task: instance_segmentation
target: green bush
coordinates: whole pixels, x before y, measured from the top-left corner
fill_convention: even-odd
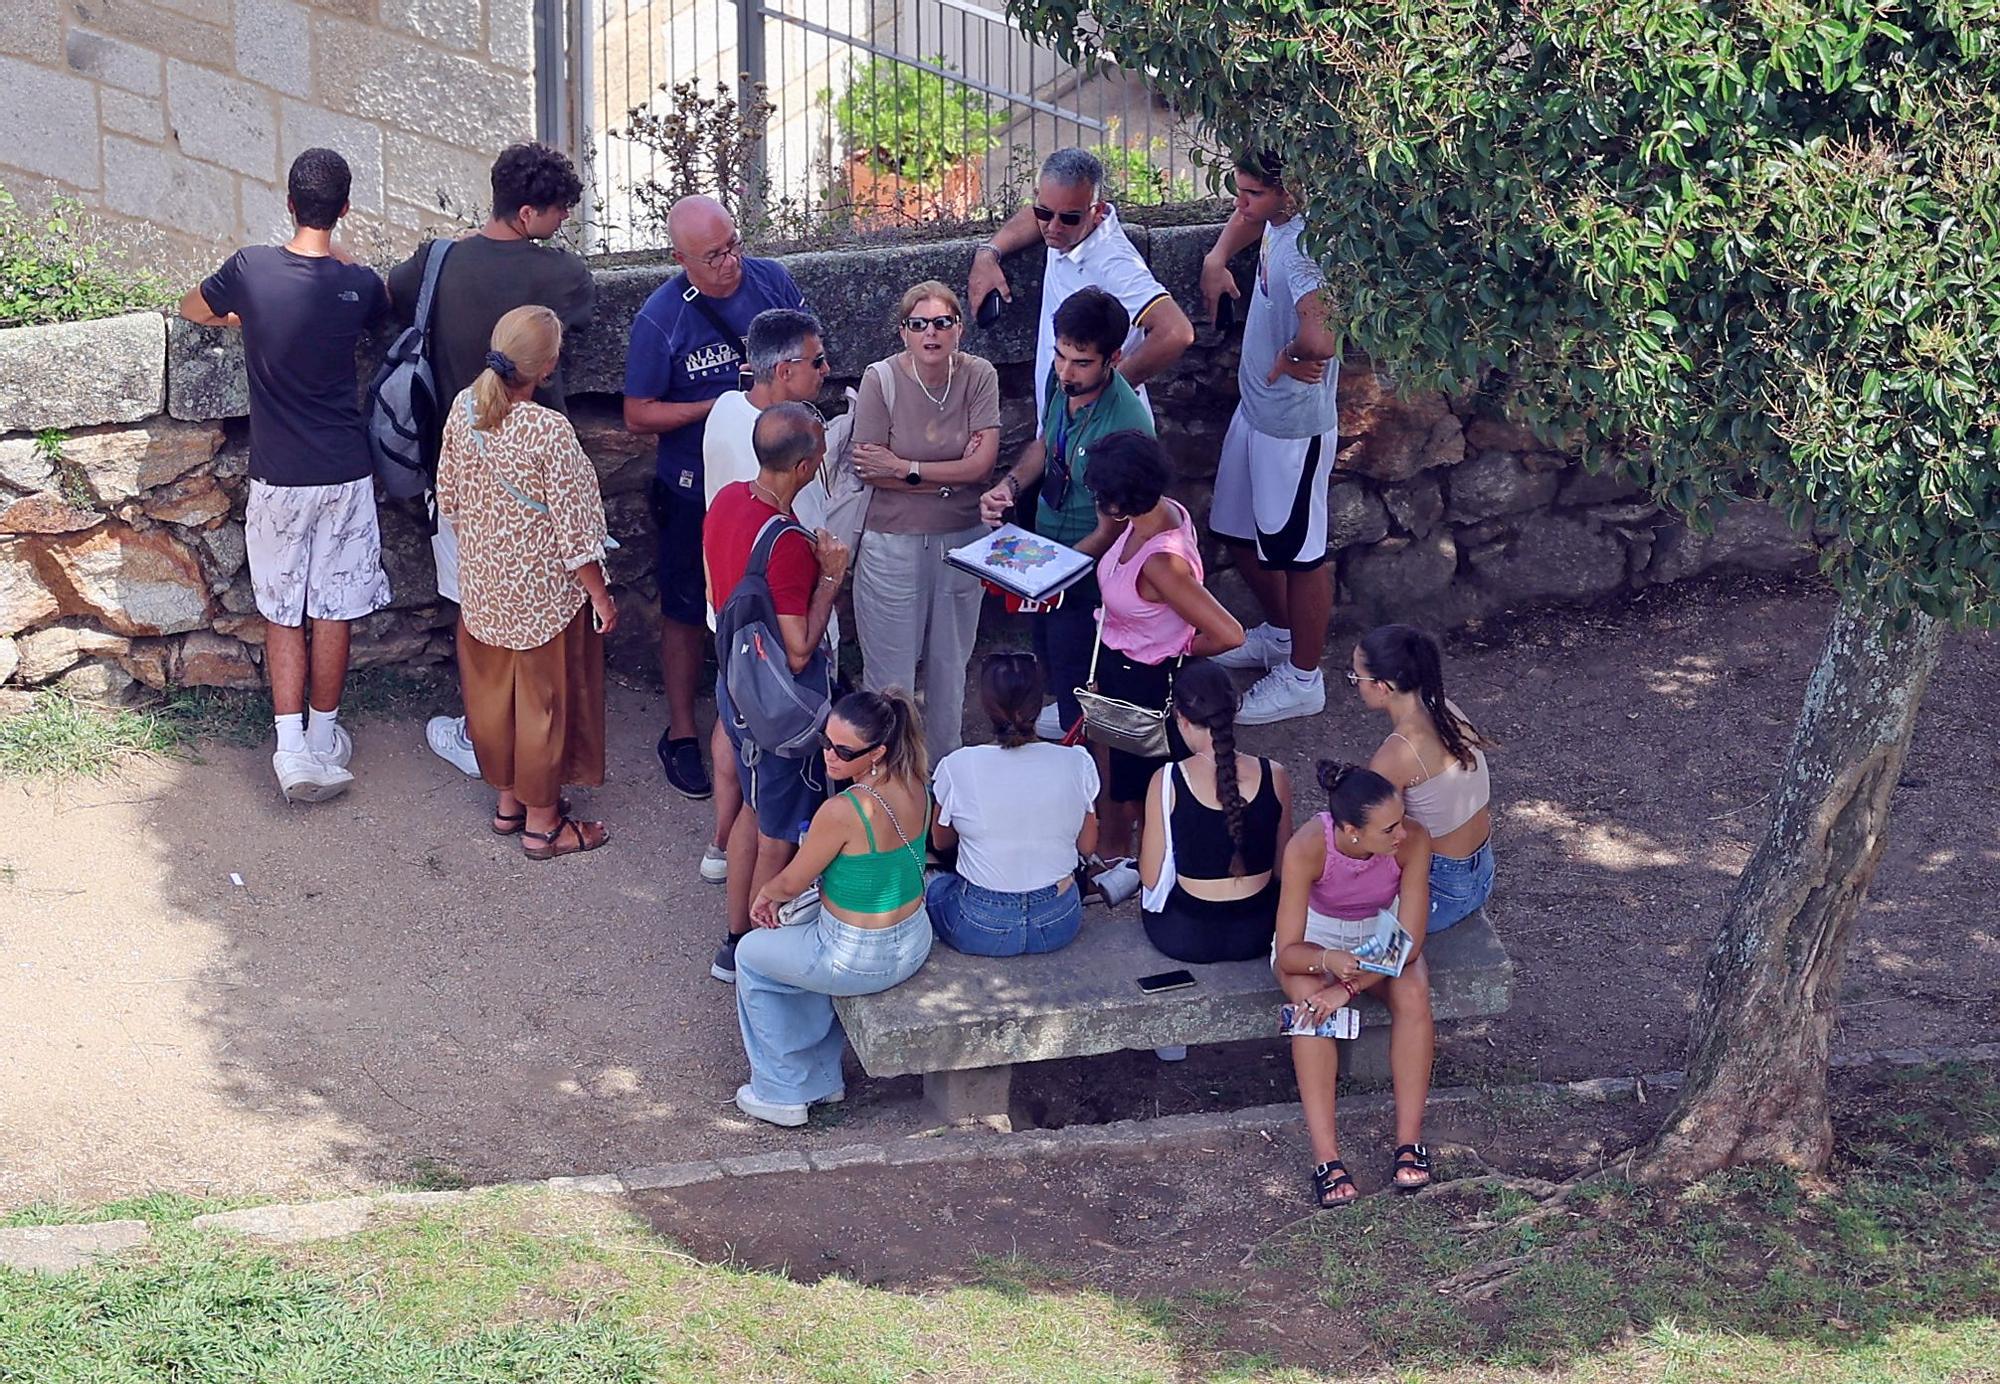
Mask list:
[[[1093,151],[1103,164],[1111,197],[1121,206],[1153,206],[1195,201],[1193,178],[1184,175],[1176,177],[1158,165],[1155,156],[1168,156],[1167,142],[1156,135],[1144,148],[1109,142],[1100,145]]]
[[[128,270],[89,237],[82,205],[73,199],[57,196],[45,214],[37,217],[25,212],[6,188],[0,186],[0,328],[87,320],[160,305],[170,297],[165,284],[152,274]]]
[[[849,153],[865,157],[874,170],[928,183],[953,166],[993,150],[1008,117],[992,110],[978,92],[962,83],[893,59],[874,58],[864,67],[851,70],[846,88],[832,103],[833,114]],[[934,67],[947,68],[943,54],[925,59]]]

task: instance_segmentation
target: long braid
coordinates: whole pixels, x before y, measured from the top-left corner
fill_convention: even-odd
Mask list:
[[[1230,869],[1233,878],[1244,874],[1244,848],[1246,804],[1241,793],[1237,770],[1233,714],[1215,717],[1207,726],[1211,733],[1217,797],[1226,819],[1227,830],[1233,847]]]

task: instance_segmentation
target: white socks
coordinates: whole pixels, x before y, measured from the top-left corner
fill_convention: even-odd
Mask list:
[[[275,716],[275,722],[279,751],[283,753],[303,753],[307,747],[303,713]]]
[[[312,709],[310,722],[305,734],[304,747],[315,755],[330,756],[336,748],[335,730],[337,726],[338,706],[328,710]]]
[[[1316,684],[1322,680],[1322,670],[1315,668],[1311,670],[1302,670],[1292,663],[1288,657],[1280,666],[1287,672],[1294,681],[1306,685]]]

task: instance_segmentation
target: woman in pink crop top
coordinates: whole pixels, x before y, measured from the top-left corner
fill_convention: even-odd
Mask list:
[[[1323,1208],[1344,1205],[1359,1194],[1341,1161],[1335,1116],[1338,1057],[1336,1039],[1312,1032],[1365,991],[1382,1000],[1391,1019],[1390,1060],[1396,1108],[1396,1147],[1392,1155],[1391,1184],[1398,1193],[1413,1193],[1431,1182],[1430,1160],[1422,1139],[1423,1112],[1431,1077],[1434,1037],[1428,973],[1422,954],[1429,911],[1430,836],[1422,826],[1406,818],[1405,804],[1392,783],[1370,769],[1321,761],[1318,778],[1328,795],[1328,808],[1296,832],[1285,850],[1273,961],[1279,982],[1296,1014],[1290,1042],[1301,1101],[1316,1160],[1312,1176],[1315,1203]],[[1388,912],[1415,943],[1399,975],[1392,978],[1364,970],[1352,949],[1374,934]]]
[[[1433,637],[1414,626],[1395,624],[1371,630],[1354,649],[1348,679],[1366,706],[1388,717],[1393,728],[1368,765],[1401,789],[1410,818],[1428,829],[1432,839],[1429,933],[1439,934],[1475,913],[1492,893],[1495,871],[1491,834],[1490,784],[1485,741],[1444,693],[1439,645]]]
[[[1085,478],[1102,520],[1125,526],[1099,559],[1098,579],[1102,600],[1102,647],[1096,662],[1096,686],[1105,695],[1150,708],[1167,708],[1174,671],[1184,656],[1207,656],[1239,646],[1243,628],[1203,585],[1203,568],[1192,521],[1184,507],[1164,496],[1169,467],[1157,440],[1136,430],[1110,434],[1094,444]],[[1189,752],[1168,718],[1172,756],[1149,760],[1114,748],[1108,751],[1100,846],[1105,858],[1135,854],[1133,838],[1153,773]]]

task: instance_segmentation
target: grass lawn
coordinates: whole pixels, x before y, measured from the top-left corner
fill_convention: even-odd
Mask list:
[[[190,1228],[185,1198],[118,1208],[154,1218],[153,1246],[91,1270],[45,1279],[0,1272],[0,1381],[298,1381],[985,1380],[1299,1380],[1332,1377],[1412,1381],[2000,1381],[2000,1084],[1989,1070],[1949,1067],[1891,1074],[1843,1109],[1836,1167],[1825,1181],[1747,1170],[1670,1192],[1589,1184],[1546,1215],[1531,1192],[1483,1185],[1421,1202],[1372,1197],[1348,1211],[1310,1216],[1261,1245],[1236,1284],[1191,1285],[1185,1296],[1129,1300],[1019,1258],[987,1260],[961,1282],[890,1291],[831,1276],[812,1283],[683,1254],[613,1200],[500,1189],[342,1241],[260,1253]],[[805,1179],[769,1176],[759,1183],[812,1214]]]
[[[82,703],[54,690],[37,691],[24,709],[0,716],[0,777],[58,779],[101,776],[130,756],[190,757],[202,742],[255,746],[273,737],[270,701],[266,692],[204,688],[176,688],[131,707],[105,707]],[[349,677],[341,706],[342,718],[352,724],[427,715],[445,709],[456,695],[438,669],[412,674],[391,666],[360,670]]]

